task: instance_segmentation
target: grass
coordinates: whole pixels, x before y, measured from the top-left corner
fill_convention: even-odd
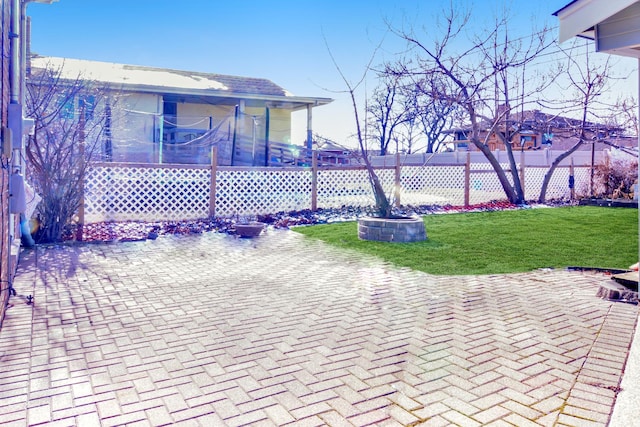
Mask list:
[[[336,223],[294,228],[297,232],[342,248],[346,248],[377,256],[396,265],[439,275],[498,274],[529,271],[543,267],[562,268],[572,266],[626,269],[638,260],[638,209],[583,206],[437,215],[424,216],[428,237],[428,241],[411,243],[388,243],[358,240],[356,222]]]

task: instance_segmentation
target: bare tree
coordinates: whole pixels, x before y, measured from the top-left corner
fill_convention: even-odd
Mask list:
[[[413,92],[412,97],[414,101],[413,104],[414,114],[420,122],[422,130],[426,138],[426,153],[434,153],[440,151],[441,147],[444,142],[447,135],[444,131],[452,128],[454,124],[459,118],[459,108],[458,104],[450,101],[450,99],[436,96],[432,96],[432,94],[444,93],[448,92],[442,88],[448,82],[444,81],[437,82],[433,81],[418,80],[415,86],[412,86]],[[437,75],[430,76],[436,79],[441,77]],[[435,91],[430,88],[441,88]]]
[[[467,13],[458,13],[452,5],[443,15],[444,23],[437,31],[438,37],[431,45],[423,41],[412,31],[393,29],[394,33],[406,41],[415,53],[413,60],[400,61],[390,68],[392,72],[420,83],[421,91],[424,95],[458,108],[463,111],[470,125],[469,140],[487,159],[495,171],[508,199],[514,203],[524,203],[524,193],[511,147],[512,137],[518,131],[511,126],[513,115],[537,88],[525,87],[523,69],[550,45],[546,41],[546,29],[526,39],[510,40],[508,30],[508,16],[496,21],[494,26],[483,34],[470,39],[466,32],[471,16]],[[503,140],[509,163],[510,179],[490,149],[487,141],[492,134]],[[451,52],[454,47],[462,51]]]
[[[396,133],[399,127],[408,121],[410,117],[410,111],[407,105],[408,99],[405,95],[399,76],[382,73],[378,73],[379,85],[375,90],[367,107],[367,111],[370,115],[370,121],[369,125],[379,148],[379,155],[387,155],[390,143],[398,140]]]
[[[66,226],[70,224],[77,213],[82,199],[85,175],[90,164],[101,156],[104,129],[108,116],[101,112],[107,91],[105,87],[100,87],[78,76],[72,81],[62,78],[62,69],[48,67],[44,69],[34,69],[27,82],[26,103],[26,114],[34,119],[34,133],[29,136],[26,147],[28,177],[34,186],[35,191],[43,197],[37,209],[40,222],[40,227],[35,237],[42,242],[62,241]]]
[[[417,144],[423,139],[422,136],[421,130],[418,125],[419,119],[416,114],[414,109],[409,108],[407,111],[407,120],[400,124],[394,137],[397,151],[402,151],[409,155],[421,149]]]
[[[611,127],[621,129],[629,134],[637,136],[640,132],[639,119],[637,114],[638,110],[638,100],[632,96],[626,96],[618,99],[612,107],[610,111],[611,112],[607,120],[607,124]]]
[[[598,117],[598,112],[603,110],[603,107],[608,108],[598,101],[612,79],[609,56],[603,63],[595,63],[590,60],[588,49],[584,61],[578,61],[575,54],[575,50],[564,51],[566,55],[566,64],[561,65],[562,74],[566,79],[557,79],[559,92],[564,94],[573,93],[568,99],[572,99],[576,101],[568,104],[566,100],[560,101],[563,105],[563,111],[579,111],[579,122],[569,130],[574,134],[574,142],[572,146],[554,159],[544,177],[538,201],[543,203],[546,199],[546,193],[552,176],[558,165],[585,144],[591,144],[593,150],[593,145],[597,142],[605,140],[609,137],[604,129],[600,129],[591,121],[589,117]],[[593,186],[593,169],[592,171],[591,181]]]
[[[345,92],[349,94],[350,99],[354,116],[354,121],[356,129],[356,135],[360,156],[366,168],[371,186],[374,194],[376,215],[382,218],[388,218],[392,216],[392,210],[393,206],[383,188],[379,178],[374,169],[369,158],[365,138],[362,131],[363,125],[367,122],[361,122],[360,111],[356,97],[356,92],[363,83],[374,59],[378,49],[375,49],[362,75],[358,81],[353,82],[346,77],[329,48],[326,38],[325,43],[330,57],[336,69],[347,88]]]

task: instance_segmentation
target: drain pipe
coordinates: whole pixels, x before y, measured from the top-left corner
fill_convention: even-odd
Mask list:
[[[15,104],[19,103],[20,71],[19,67],[20,63],[20,58],[19,54],[20,50],[20,17],[21,13],[20,0],[13,0],[11,6],[11,23],[10,34],[11,64],[10,87],[10,103]]]
[[[26,97],[26,81],[27,48],[26,29],[27,23],[26,10],[29,3],[34,2],[49,4],[59,0],[12,0],[11,11],[10,48],[11,52],[10,61],[10,87],[9,94],[10,102],[8,106],[8,126],[11,130],[11,158],[9,194],[10,209],[9,222],[9,229],[11,256],[17,257],[20,242],[16,235],[16,214],[24,214],[24,180],[21,174],[25,168],[24,158],[23,154],[25,149],[24,138],[25,130],[30,130],[34,125],[33,120],[24,117],[24,105]]]
[[[14,0],[11,2],[10,57],[10,75],[9,94],[10,102],[8,106],[8,126],[11,130],[11,140],[8,142],[11,147],[11,164],[9,173],[10,177],[9,184],[9,201],[10,203],[8,225],[9,233],[9,246],[11,269],[16,265],[18,248],[16,248],[16,241],[20,242],[16,237],[16,220],[14,209],[11,209],[14,199],[12,195],[16,189],[14,183],[13,175],[19,165],[20,149],[22,138],[22,107],[20,103],[21,98],[21,94],[20,90],[21,86],[21,68],[20,47],[21,41],[20,20],[22,12],[21,4],[21,0]]]

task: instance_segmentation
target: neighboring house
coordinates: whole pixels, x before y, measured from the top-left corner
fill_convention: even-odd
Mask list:
[[[575,119],[544,113],[538,110],[532,110],[512,115],[508,122],[500,125],[497,130],[504,129],[506,124],[515,132],[511,139],[512,150],[535,150],[549,148],[556,150],[565,150],[574,145],[581,131],[582,121]],[[636,145],[637,138],[624,135],[624,129],[595,123],[587,123],[585,129],[586,135],[589,140],[600,140],[604,139],[617,146],[627,147]],[[455,149],[474,151],[478,150],[469,139],[471,131],[470,126],[447,130],[445,133],[452,135]],[[491,122],[479,123],[482,130],[480,136],[482,140],[486,142],[491,151],[498,150],[504,150],[504,144],[495,131],[491,130]],[[603,144],[599,144],[599,149],[606,148]],[[590,145],[585,144],[584,149],[589,149]]]
[[[36,56],[31,57],[31,75],[36,76],[39,70],[58,70],[62,79],[74,81],[78,78],[107,88],[110,94],[107,106],[93,106],[90,101],[79,99],[66,110],[70,114],[79,111],[79,102],[109,117],[109,128],[104,137],[104,156],[106,161],[121,162],[209,164],[211,160],[211,146],[218,146],[218,164],[256,166],[291,164],[296,160],[290,156],[311,147],[311,142],[307,141],[307,147],[291,145],[291,112],[306,109],[308,117],[307,124],[311,127],[312,108],[330,103],[333,99],[295,96],[267,79],[244,77],[72,59]],[[35,84],[35,78],[27,81]]]
[[[349,165],[357,161],[354,156],[354,153],[349,149],[327,139],[321,138],[317,138],[314,142],[314,149],[317,153],[317,157],[319,165]]]

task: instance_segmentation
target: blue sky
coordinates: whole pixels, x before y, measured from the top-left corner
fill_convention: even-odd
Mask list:
[[[61,0],[50,5],[30,3],[27,12],[32,18],[32,51],[44,55],[244,76],[267,78],[298,96],[313,96],[335,98],[333,103],[313,110],[314,132],[344,143],[354,131],[352,112],[347,94],[341,93],[345,88],[335,67],[331,62],[325,40],[345,75],[352,81],[358,80],[377,45],[383,43],[374,63],[379,63],[403,49],[403,43],[387,31],[387,21],[397,26],[403,23],[416,27],[433,28],[439,12],[449,5],[450,0],[270,0],[180,0]],[[513,37],[529,34],[544,24],[557,27],[557,19],[551,14],[567,4],[570,0],[454,0],[455,4],[471,8],[474,26],[479,30],[506,9],[511,17]],[[304,137],[305,115],[296,114],[294,118],[294,142],[299,144]],[[366,89],[371,91],[375,83],[372,78]]]

